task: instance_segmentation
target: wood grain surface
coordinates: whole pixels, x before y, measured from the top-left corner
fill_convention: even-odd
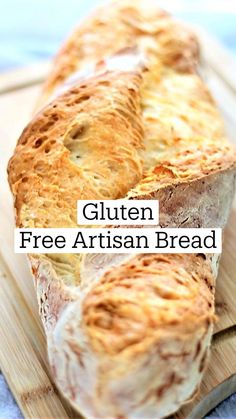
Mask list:
[[[0,324],[0,367],[25,417],[35,419],[79,418],[80,416],[70,408],[51,380],[47,359],[45,338],[38,312],[37,302],[32,279],[30,274],[25,255],[14,254],[13,246],[14,218],[12,200],[6,177],[6,165],[21,131],[29,120],[44,77],[48,70],[49,63],[41,63],[37,66],[31,67],[6,74],[0,76],[0,112],[2,122],[0,128],[1,165],[0,174],[1,195],[0,204],[0,304],[1,309]],[[226,230],[219,276],[217,282],[216,305],[218,320],[215,326],[210,362],[196,398],[175,415],[174,419],[200,419],[226,397],[236,391],[236,229],[236,204],[235,204]],[[236,106],[236,63],[227,51],[213,38],[198,27],[197,31],[201,40],[203,53],[202,62],[202,73],[212,91],[224,117],[228,134],[232,141],[236,142],[236,123],[234,114]]]

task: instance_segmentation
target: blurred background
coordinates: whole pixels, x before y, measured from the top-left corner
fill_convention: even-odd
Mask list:
[[[41,60],[50,58],[57,50],[61,43],[71,30],[86,13],[102,1],[97,0],[6,0],[1,2],[0,25],[0,70],[1,72]],[[234,55],[236,55],[236,0],[157,0],[157,3],[180,18],[189,22],[203,26],[214,35],[220,39],[225,46],[229,48]]]

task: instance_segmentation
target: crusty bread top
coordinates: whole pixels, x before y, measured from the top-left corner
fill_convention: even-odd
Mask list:
[[[116,198],[123,197],[131,190],[130,195],[149,193],[164,185],[188,181],[231,167],[235,162],[235,153],[225,138],[223,124],[210,94],[195,71],[198,61],[198,43],[193,33],[174,20],[151,2],[152,8],[142,1],[118,0],[109,7],[99,9],[76,30],[66,43],[56,58],[52,72],[44,86],[43,102],[47,102],[50,97],[73,72],[86,69],[89,64],[98,75],[87,77],[79,74],[71,87],[38,114],[23,133],[17,146],[15,155],[10,164],[10,182],[18,196],[17,203],[24,219],[28,218],[25,202],[23,206],[21,190],[27,201],[27,190],[46,188],[68,189],[68,193],[57,199],[63,205],[75,206],[71,203],[76,199]],[[52,213],[51,222],[40,215],[30,216],[32,226],[54,225],[60,209],[55,213],[56,203],[54,199],[50,210],[50,203],[46,204],[46,212]],[[70,225],[70,220],[63,219],[57,222],[65,226]],[[41,203],[33,202],[31,197],[31,207],[41,207]],[[73,183],[78,175],[79,181],[75,188]],[[127,61],[132,63],[126,71]],[[76,217],[71,215],[73,224]],[[141,66],[138,60],[143,61]]]
[[[81,199],[115,199],[127,196],[131,198],[148,195],[162,188],[199,179],[211,174],[215,174],[235,166],[235,151],[224,136],[223,124],[211,96],[197,75],[166,71],[161,76],[154,64],[146,70],[135,64],[133,69],[125,72],[120,70],[106,71],[106,67],[97,75],[80,80],[64,94],[56,98],[34,117],[32,121],[24,131],[17,145],[15,154],[9,165],[9,175],[10,183],[16,196],[17,225],[28,227],[67,227],[76,225],[76,200]]]
[[[116,0],[99,8],[85,20],[81,24],[64,45],[54,61],[52,71],[46,83],[43,96],[44,100],[54,91],[57,86],[62,84],[66,78],[76,71],[83,69],[92,64],[100,62],[106,58],[112,56],[118,52],[131,47],[136,47],[162,66],[168,67],[181,72],[191,72],[195,70],[198,59],[199,50],[197,41],[193,33],[180,24],[167,13],[158,7],[156,1],[130,0]]]
[[[87,330],[90,341],[96,352],[102,352],[113,355],[121,352],[126,348],[126,357],[131,351],[133,358],[135,349],[138,353],[145,353],[149,346],[151,340],[155,341],[158,335],[164,337],[163,329],[167,335],[183,336],[194,332],[199,326],[203,329],[208,327],[213,317],[214,298],[213,293],[214,283],[211,271],[208,264],[200,257],[195,255],[151,255],[138,255],[118,267],[108,269],[102,277],[100,282],[95,285],[85,299],[83,305],[83,312],[84,326]],[[126,335],[125,330],[131,331]],[[145,269],[145,278],[143,274]]]
[[[142,174],[142,167],[140,151],[143,146],[143,131],[141,121],[139,90],[141,76],[136,73],[128,73],[110,72],[100,76],[96,76],[87,81],[78,84],[72,89],[35,116],[20,138],[15,155],[9,165],[9,178],[14,192],[17,196],[16,207],[18,215],[17,225],[27,227],[71,227],[76,225],[76,200],[81,199],[115,199],[124,196],[139,180]]]

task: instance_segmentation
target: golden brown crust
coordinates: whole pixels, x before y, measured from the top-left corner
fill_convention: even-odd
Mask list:
[[[21,209],[30,226],[69,226],[75,224],[75,203],[77,199],[100,199],[124,197],[128,191],[128,197],[148,196],[162,187],[192,181],[235,166],[235,151],[224,137],[223,125],[211,96],[198,76],[192,71],[197,61],[197,42],[190,30],[185,30],[168,15],[157,8],[148,13],[141,1],[131,3],[121,0],[108,9],[105,17],[102,9],[80,27],[67,42],[56,59],[57,63],[44,89],[47,99],[58,83],[72,72],[72,62],[76,69],[86,67],[88,57],[96,65],[98,53],[100,61],[118,52],[120,48],[127,53],[120,58],[120,67],[127,58],[134,60],[135,54],[131,48],[145,55],[146,68],[133,64],[136,73],[119,71],[105,73],[79,81],[38,115],[23,134],[10,165],[10,182],[17,195],[17,225],[21,225],[20,214]],[[181,71],[168,61],[172,55],[188,62],[191,56],[191,66],[181,67]],[[41,196],[54,194],[54,199],[44,204],[45,208],[36,202],[40,191]],[[28,216],[27,201],[35,208],[35,219]],[[107,36],[108,32],[120,42],[111,43]],[[65,216],[60,220],[62,206],[66,206]],[[109,61],[101,66],[103,73],[109,66]],[[102,32],[100,37],[95,33],[98,26]],[[102,151],[103,157],[101,164],[97,167]],[[130,79],[130,87],[125,87],[126,81]],[[64,64],[67,74],[63,76]],[[142,108],[142,121],[140,111],[140,101]],[[99,111],[99,121],[95,120]],[[117,144],[117,154],[113,148]]]
[[[16,196],[17,223],[18,227],[69,227],[76,226],[76,203],[78,199],[116,199],[122,197],[135,185],[142,175],[142,168],[140,152],[143,147],[139,91],[141,76],[136,73],[111,72],[90,78],[88,82],[82,82],[61,97],[57,99],[35,116],[20,138],[14,155],[9,163],[9,180],[13,191]]]
[[[147,0],[119,0],[98,11],[78,28],[64,46],[55,61],[54,68],[46,83],[40,103],[46,105],[34,118],[22,134],[9,165],[9,181],[15,198],[16,224],[21,227],[76,227],[76,200],[81,199],[158,199],[160,203],[160,224],[164,227],[225,227],[234,191],[236,153],[225,137],[223,125],[211,95],[197,74],[198,44],[194,35],[158,8],[147,6]],[[196,390],[206,364],[214,317],[214,284],[217,271],[217,255],[85,255],[67,255],[30,255],[35,278],[41,314],[47,333],[50,360],[57,383],[75,406],[91,417],[130,417],[161,418],[175,411]]]
[[[117,0],[112,3],[114,4],[99,8],[75,30],[69,39],[64,45],[54,61],[52,71],[45,85],[43,95],[43,100],[72,73],[81,69],[92,63],[93,64],[101,61],[111,56],[124,49],[137,46],[147,53],[161,64],[175,69],[182,72],[191,72],[195,69],[198,58],[199,52],[198,42],[192,32],[176,21],[166,12],[152,4],[138,0],[131,1],[123,0]]]
[[[103,352],[113,356],[124,350],[131,351],[133,358],[136,352],[147,352],[151,341],[156,342],[165,329],[166,334],[176,333],[180,336],[191,333],[202,324],[204,328],[207,319],[211,323],[214,316],[214,299],[213,295],[214,285],[212,274],[209,264],[199,255],[166,255],[151,254],[147,255],[139,255],[122,264],[115,269],[111,268],[107,270],[99,282],[89,292],[83,302],[83,318],[82,327],[87,328],[87,335],[94,351]]]
[[[67,305],[55,326],[53,334],[49,333],[49,354],[57,382],[64,390],[67,397],[89,417],[130,417],[161,418],[176,410],[182,401],[191,396],[200,380],[205,368],[214,318],[214,280],[209,262],[204,255],[137,255],[118,265],[114,260],[104,274],[100,273],[100,278],[95,278],[86,289],[87,274],[83,279],[85,287],[81,297]],[[95,260],[89,258],[85,263],[91,266],[92,260],[97,267],[100,255],[95,256]],[[94,275],[99,272],[95,268]]]

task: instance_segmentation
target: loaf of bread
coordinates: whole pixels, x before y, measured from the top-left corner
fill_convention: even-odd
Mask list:
[[[199,46],[193,33],[147,0],[120,0],[106,4],[81,24],[64,45],[56,58],[40,99],[37,113],[22,133],[9,164],[9,181],[15,199],[16,223],[17,227],[76,227],[76,204],[78,199],[158,199],[160,203],[160,226],[165,227],[225,227],[234,192],[236,153],[225,137],[223,125],[212,97],[198,74]],[[89,418],[127,418],[158,419],[173,413],[196,393],[206,365],[214,320],[214,293],[218,262],[218,255],[194,254],[96,254],[82,256],[78,254],[29,255],[36,287],[40,311],[47,337],[49,358],[56,384],[77,410]]]

